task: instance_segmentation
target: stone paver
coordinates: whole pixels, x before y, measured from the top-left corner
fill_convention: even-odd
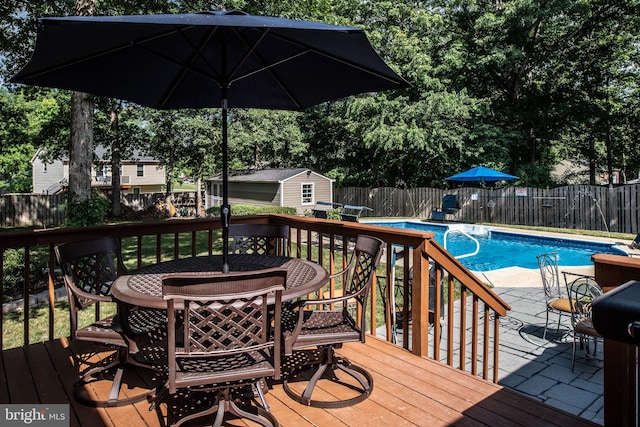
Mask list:
[[[545,322],[545,306],[543,288],[530,283],[530,286],[514,288],[498,286],[494,289],[512,308],[506,319],[501,319],[500,356],[500,370],[499,383],[506,387],[563,410],[600,424],[604,423],[603,408],[602,343],[599,343],[597,356],[586,359],[583,349],[577,348],[575,367],[572,373],[572,338],[570,334],[554,333],[548,335],[547,340],[542,340],[542,332]],[[565,331],[570,331],[569,318],[564,318],[561,324]],[[550,330],[555,328],[558,318],[552,315],[550,319]]]

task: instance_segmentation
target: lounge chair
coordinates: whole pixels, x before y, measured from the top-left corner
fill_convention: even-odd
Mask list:
[[[338,203],[321,201],[317,201],[316,204],[312,210],[313,216],[314,218],[328,219],[329,213],[330,210],[342,207],[342,204]]]
[[[633,249],[640,249],[640,233],[638,233],[636,237],[632,243],[630,244],[630,248]]]
[[[373,212],[373,209],[365,206],[344,205],[340,214],[342,221],[353,222],[359,222],[359,218],[364,210],[368,211]]]
[[[447,215],[451,215],[456,214],[460,207],[458,200],[457,195],[453,194],[448,194],[443,197],[442,206],[440,209],[436,209],[432,212],[431,219],[438,221],[445,221]]]

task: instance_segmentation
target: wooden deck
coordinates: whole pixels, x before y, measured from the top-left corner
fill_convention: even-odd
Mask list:
[[[378,426],[416,425],[431,426],[459,425],[522,426],[561,426],[594,425],[585,420],[537,402],[497,385],[472,376],[431,360],[420,358],[398,347],[369,336],[365,345],[359,343],[346,345],[338,352],[366,369],[374,376],[374,391],[367,400],[351,407],[338,409],[323,409],[307,407],[291,400],[277,383],[266,397],[273,412],[282,426],[300,426],[304,425],[325,426],[345,425]],[[163,426],[165,421],[159,414],[148,410],[149,404],[144,402],[119,408],[99,409],[87,407],[74,402],[70,389],[77,376],[66,339],[61,339],[3,351],[0,369],[0,403],[71,403],[71,426]],[[323,380],[321,393],[339,393],[336,386]],[[247,425],[238,420],[232,420],[228,425]]]

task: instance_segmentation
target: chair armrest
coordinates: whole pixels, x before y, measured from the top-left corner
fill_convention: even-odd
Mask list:
[[[83,291],[75,286],[67,283],[66,284],[67,287],[76,298],[80,298],[97,302],[115,302],[114,298],[110,295],[102,295],[94,294]]]

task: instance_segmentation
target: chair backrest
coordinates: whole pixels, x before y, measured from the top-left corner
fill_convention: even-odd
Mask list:
[[[442,211],[447,213],[449,214],[453,214],[457,212],[457,211],[460,207],[458,201],[457,195],[453,194],[448,194],[443,197],[442,206]]]
[[[68,243],[55,246],[54,250],[56,257],[64,275],[64,279],[70,307],[71,335],[73,337],[77,328],[77,312],[81,309],[101,301],[107,301],[110,294],[112,284],[120,272],[127,272],[122,262],[118,238],[105,237]]]
[[[558,265],[558,252],[551,252],[543,254],[537,256],[538,263],[544,290],[547,301],[554,298],[559,298],[563,296],[561,290],[560,285]]]
[[[188,273],[167,275],[162,279],[163,297],[168,303],[168,340],[169,392],[175,393],[176,388],[273,376],[280,379],[281,299],[286,281],[286,269],[268,269],[253,272],[214,273],[207,275]],[[272,335],[268,303],[273,305],[275,311]],[[177,328],[179,315],[183,318],[182,328]],[[270,359],[266,365],[254,361]],[[186,375],[179,375],[182,370],[191,371]],[[176,331],[183,331],[183,335],[178,337]]]
[[[567,293],[570,299],[570,303],[572,319],[572,323],[574,326],[582,319],[587,318],[591,318],[591,309],[593,299],[603,294],[602,289],[592,277],[582,276],[567,284]]]
[[[361,339],[364,340],[364,322],[366,318],[366,303],[371,285],[375,276],[375,270],[380,262],[384,246],[384,242],[378,238],[366,235],[358,235],[356,242],[355,249],[351,256],[351,259],[347,268],[343,283],[344,291],[344,295],[356,300],[362,308],[358,321],[362,336]],[[346,303],[343,310],[347,310]]]
[[[260,224],[233,224],[229,226],[229,237],[233,239],[232,244],[232,253],[239,254],[260,254],[288,256],[289,225]]]

